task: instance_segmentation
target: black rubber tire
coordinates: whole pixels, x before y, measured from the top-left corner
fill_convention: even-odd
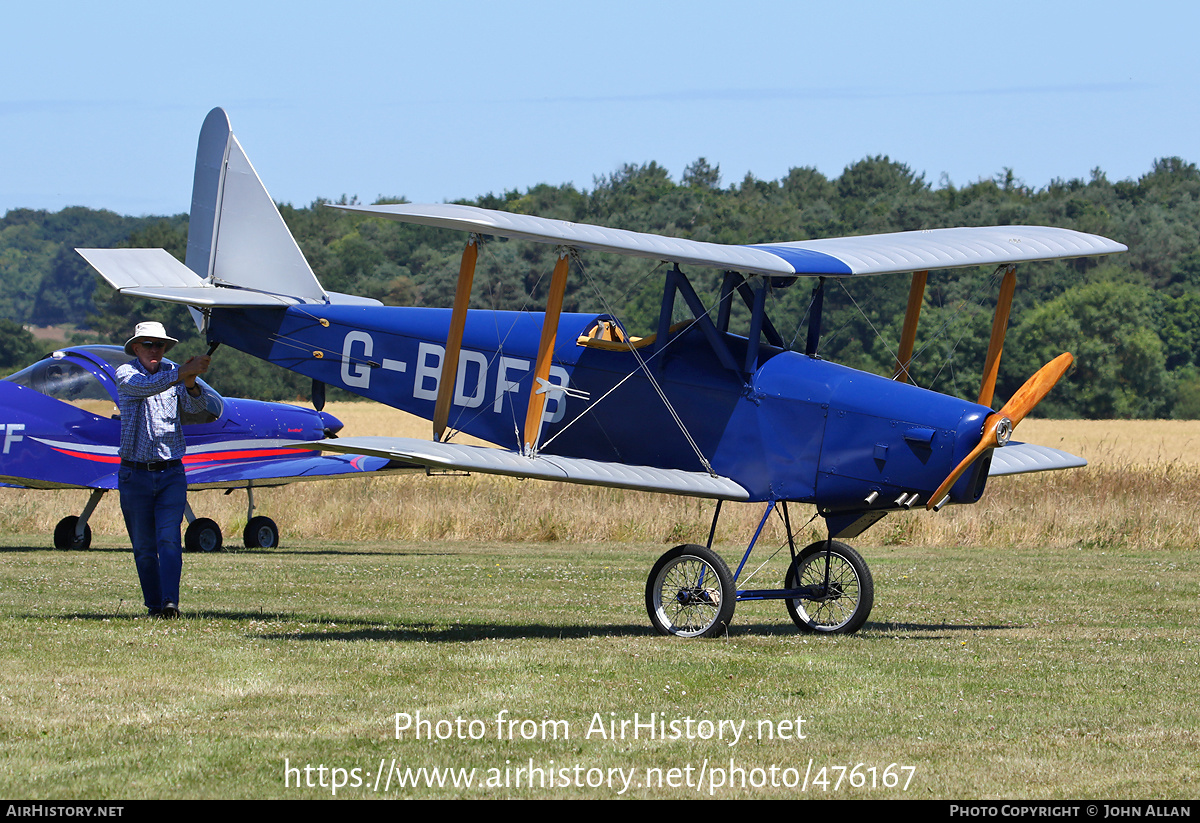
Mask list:
[[[208,518],[197,518],[187,528],[184,535],[184,549],[189,552],[216,552],[222,549],[223,539],[219,525],[214,521]]]
[[[273,520],[264,516],[257,516],[250,519],[243,531],[243,545],[248,549],[261,548],[276,548],[279,544],[279,532],[277,526]]]
[[[682,637],[715,637],[725,633],[731,621],[736,603],[736,592],[732,576],[725,562],[713,550],[697,545],[681,545],[662,555],[649,574],[646,587],[646,607],[651,623],[660,634]]]
[[[833,540],[829,560],[830,595],[820,599],[793,598],[784,600],[791,618],[802,631],[831,634],[850,634],[859,630],[865,623],[873,606],[873,579],[865,561],[852,547]],[[789,589],[824,585],[826,541],[819,541],[808,546],[796,556],[785,577],[784,588]]]
[[[75,531],[79,518],[73,515],[62,518],[56,526],[54,532],[54,544],[56,549],[71,550],[82,550],[90,547],[92,536],[90,525],[85,524],[83,540],[77,541],[75,537]]]

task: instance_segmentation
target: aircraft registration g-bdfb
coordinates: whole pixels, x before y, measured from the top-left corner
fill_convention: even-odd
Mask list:
[[[1010,434],[1071,365],[1069,353],[1046,364],[997,412],[990,408],[1018,262],[1121,253],[1125,245],[1066,229],[1029,226],[961,228],[741,246],[721,245],[456,205],[338,206],[364,215],[466,232],[467,236],[453,309],[392,307],[324,290],[305,260],[220,109],[213,110],[201,127],[185,266],[162,250],[79,250],[120,292],[193,306],[209,343],[226,344],[292,370],[432,420],[433,439],[352,437],[322,447],[375,455],[429,470],[460,470],[696,496],[715,500],[714,531],[723,500],[765,503],[764,517],[733,574],[709,544],[676,546],[657,561],[646,584],[646,609],[657,631],[678,636],[711,636],[724,632],[739,600],[782,599],[801,630],[848,634],[864,625],[873,603],[873,578],[859,554],[836,538],[855,537],[892,510],[977,502],[990,476],[1082,466],[1086,461],[1060,451],[1011,441]],[[980,394],[974,402],[920,389],[906,380],[928,270],[987,265],[1005,268]],[[895,378],[866,373],[817,358],[825,280],[913,271]],[[584,252],[615,253],[669,264],[656,334],[636,339],[610,314],[560,312],[571,260]],[[475,262],[485,236],[552,244],[559,249],[544,313],[467,310]],[[781,512],[793,558],[781,589],[739,590],[737,582],[771,511]],[[791,351],[765,312],[770,292],[794,285],[798,278],[815,278],[805,350]],[[787,506],[791,503],[813,504],[827,524],[829,538],[797,551]],[[697,267],[725,272],[717,305],[705,307],[684,270]],[[730,308],[742,300],[751,314],[748,336],[730,333]],[[449,443],[450,427],[498,445],[493,448]],[[690,319],[672,323],[679,300]]]
[[[116,488],[119,465],[120,422],[117,416],[117,367],[133,359],[118,346],[93,345],[66,347],[0,381],[0,485],[49,490],[88,489],[92,492],[81,515],[62,518],[53,533],[56,548],[83,549],[91,545],[91,529],[87,522],[105,493]],[[303,481],[325,480],[391,470],[391,460],[359,454],[321,454],[316,448],[319,442],[334,436],[343,426],[333,415],[286,404],[223,397],[199,379],[205,402],[205,411],[181,417],[188,450],[183,459],[189,490],[218,489],[247,489],[249,501],[243,541],[247,548],[270,548],[279,544],[278,528],[271,518],[255,515],[253,490]],[[209,518],[196,518],[189,503],[185,511],[189,524],[183,541],[188,551],[216,551],[224,542],[218,524]]]

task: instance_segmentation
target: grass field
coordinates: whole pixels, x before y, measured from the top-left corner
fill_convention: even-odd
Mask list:
[[[83,505],[69,495],[8,491],[0,497],[9,534],[0,538],[0,792],[10,798],[321,797],[342,797],[646,797],[1195,798],[1200,770],[1199,538],[1195,518],[1200,490],[1190,444],[1197,424],[1060,423],[1024,422],[1021,437],[1085,454],[1089,470],[995,481],[980,505],[888,518],[856,542],[875,574],[877,604],[865,629],[851,638],[818,638],[798,634],[779,603],[740,603],[727,638],[684,642],[653,635],[641,602],[648,567],[671,544],[704,539],[712,510],[697,501],[485,478],[400,478],[297,486],[261,494],[259,506],[281,523],[282,549],[187,556],[181,621],[142,619],[136,579],[114,500],[101,503],[92,551],[62,552],[47,548],[54,521]],[[236,535],[245,502],[211,492],[194,496],[192,505]],[[732,561],[759,512],[746,505],[724,519],[718,547]],[[353,432],[425,434],[399,419],[361,424],[353,407],[336,408]],[[783,579],[785,550],[756,574],[763,586]],[[416,772],[423,768],[475,769],[469,789],[445,773]],[[766,559],[781,540],[777,529],[767,537]]]

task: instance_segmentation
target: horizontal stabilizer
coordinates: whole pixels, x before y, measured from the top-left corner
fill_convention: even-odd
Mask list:
[[[752,245],[724,245],[453,204],[388,204],[371,206],[335,206],[340,209],[405,222],[653,259],[772,276],[816,276],[843,277],[1002,264],[1109,254],[1126,251],[1126,246],[1099,236],[1055,227],[1023,226],[965,227]]]
[[[314,445],[324,450],[379,456],[436,470],[456,470],[647,491],[725,500],[747,500],[749,496],[745,489],[730,479],[698,472],[637,466],[544,454],[531,459],[512,451],[496,448],[428,441],[412,438],[369,437],[365,436],[323,441]]]
[[[325,299],[292,297],[227,286],[217,286],[199,276],[163,249],[76,249],[115,289],[124,294],[199,307],[283,307],[305,303],[326,303]],[[325,295],[330,303],[370,305],[381,305],[377,300],[330,292]]]
[[[1054,448],[1024,443],[1010,442],[1007,445],[994,450],[988,476],[998,476],[1085,467],[1088,463],[1085,459]]]

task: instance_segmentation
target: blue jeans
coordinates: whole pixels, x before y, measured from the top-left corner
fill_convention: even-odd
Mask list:
[[[146,607],[152,611],[159,611],[168,602],[178,604],[182,562],[181,525],[186,503],[187,483],[184,468],[179,465],[160,471],[149,471],[122,466],[119,471],[118,479],[121,507],[132,544],[134,557]]]

